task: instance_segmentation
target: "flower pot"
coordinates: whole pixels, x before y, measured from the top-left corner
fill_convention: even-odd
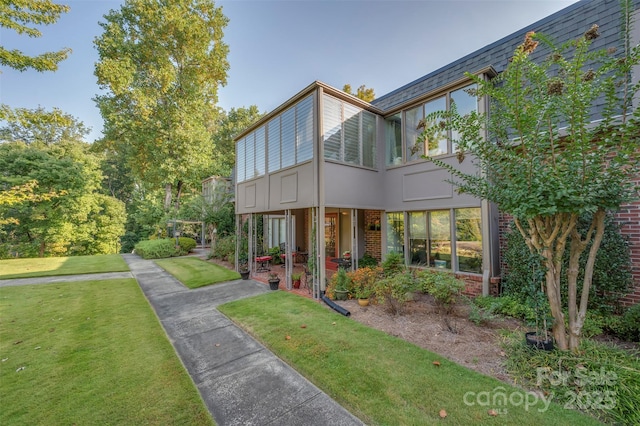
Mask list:
[[[244,280],[248,280],[250,275],[249,271],[240,271],[241,278]]]
[[[527,345],[540,349],[547,351],[552,351],[554,348],[553,338],[550,336],[545,340],[545,336],[540,336],[534,331],[525,333],[525,338]]]
[[[270,291],[271,290],[277,290],[279,289],[279,285],[280,279],[276,279],[278,280],[269,280]]]
[[[348,292],[348,290],[334,290],[335,298],[335,300],[347,300]]]
[[[358,304],[361,306],[368,306],[369,304],[369,300],[368,298],[366,299],[358,299]]]
[[[298,289],[300,288],[301,282],[300,280],[294,280],[293,283],[293,288]]]

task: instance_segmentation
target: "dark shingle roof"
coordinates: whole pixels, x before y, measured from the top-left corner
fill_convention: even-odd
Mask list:
[[[616,47],[618,52],[622,52],[622,41],[620,37],[620,25],[621,21],[619,0],[583,0],[559,11],[516,32],[457,60],[410,83],[374,100],[371,104],[385,111],[389,111],[407,102],[461,79],[465,72],[475,72],[491,66],[499,73],[505,69],[514,50],[524,39],[525,34],[529,31],[544,33],[558,44],[580,37],[594,24],[599,24],[601,37],[595,40],[592,48]],[[538,49],[532,56],[534,60],[550,53],[544,49]],[[640,6],[640,0],[633,0],[635,7]]]

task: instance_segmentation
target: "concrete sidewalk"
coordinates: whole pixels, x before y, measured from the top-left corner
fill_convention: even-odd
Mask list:
[[[197,386],[206,405],[218,425],[363,425],[360,421],[268,350],[236,326],[215,308],[220,304],[269,291],[267,286],[251,280],[239,280],[193,290],[189,290],[153,262],[132,254],[124,254],[124,258],[156,313],[183,363]]]

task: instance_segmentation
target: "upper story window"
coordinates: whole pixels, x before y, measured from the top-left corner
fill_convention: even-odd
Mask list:
[[[474,83],[462,88],[452,91],[389,117],[385,118],[386,136],[386,165],[395,165],[420,159],[422,155],[436,156],[455,152],[456,146],[451,141],[457,138],[457,134],[446,132],[436,133],[427,146],[416,143],[421,130],[417,130],[418,122],[433,112],[451,109],[451,104],[455,103],[458,113],[464,115],[477,109],[477,98],[468,94],[468,90],[476,87]]]
[[[310,160],[313,156],[314,114],[312,94],[269,121],[266,126],[261,127],[237,142],[236,147],[236,164],[237,182],[241,182],[262,176],[267,172],[272,172]]]
[[[324,149],[324,158],[361,166],[375,168],[377,159],[376,146],[376,115],[327,95],[323,96],[323,123],[324,133],[323,137]]]

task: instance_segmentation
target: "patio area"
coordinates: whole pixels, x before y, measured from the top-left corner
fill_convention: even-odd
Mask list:
[[[277,274],[280,279],[279,288],[280,290],[284,290],[308,298],[312,298],[312,289],[311,276],[305,276],[305,264],[301,263],[294,263],[292,270],[295,273],[301,273],[301,283],[300,288],[296,289],[287,290],[286,285],[286,270],[283,264],[271,264],[268,266],[268,270],[262,270],[259,272],[254,271],[250,278],[268,285],[269,274]],[[310,280],[307,287],[307,277]]]

